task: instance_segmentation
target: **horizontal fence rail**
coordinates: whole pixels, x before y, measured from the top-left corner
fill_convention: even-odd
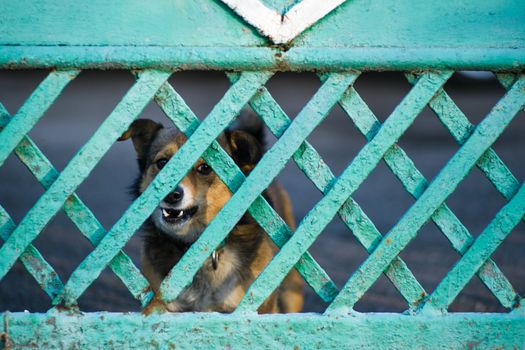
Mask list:
[[[422,348],[439,349],[464,348],[469,345],[493,348],[520,348],[525,341],[523,317],[515,315],[499,316],[492,314],[481,315],[471,314],[452,314],[438,318],[426,316],[417,317],[395,314],[362,314],[351,317],[330,317],[311,314],[289,315],[251,315],[240,317],[217,314],[170,314],[146,316],[115,313],[93,313],[81,315],[43,314],[26,315],[18,313],[4,315],[4,322],[9,324],[10,333],[17,335],[16,346],[21,348],[38,346],[42,348],[120,348],[124,347],[149,348],[176,348],[207,349],[211,347],[224,348],[252,348],[256,349],[287,348],[325,349],[336,348],[384,348],[393,349]],[[32,328],[31,333],[26,329],[30,324]],[[55,336],[59,328],[61,337]]]
[[[125,53],[118,47],[65,47],[57,52],[56,47],[25,47],[8,47],[4,55],[0,56],[0,68],[34,68],[47,69],[51,68],[116,69],[170,69],[174,67],[184,70],[212,69],[217,70],[260,70],[288,71],[347,70],[376,70],[383,71],[400,70],[444,69],[459,70],[489,70],[498,71],[521,70],[525,67],[525,52],[521,49],[512,49],[490,50],[471,48],[448,49],[444,48],[366,48],[323,48],[318,50],[312,49],[295,48],[288,51],[277,50],[269,48],[236,48],[232,58],[232,48],[204,48],[200,47],[182,48],[165,47],[161,48],[148,46],[127,48]]]

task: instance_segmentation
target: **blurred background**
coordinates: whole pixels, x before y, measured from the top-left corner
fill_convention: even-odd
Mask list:
[[[133,76],[128,71],[84,71],[70,84],[29,135],[60,172],[112,110],[133,83]],[[116,142],[90,175],[78,189],[77,193],[106,229],[110,229],[133,200],[128,190],[138,171],[131,142]],[[398,142],[428,181],[432,180],[459,147],[447,130],[427,107]],[[353,196],[381,233],[386,234],[415,201],[382,161]],[[432,222],[428,222],[400,255],[427,292],[431,292],[460,257]],[[478,168],[474,168],[446,202],[473,236],[477,236],[506,202]],[[336,216],[309,250],[340,288],[368,255],[341,220]],[[337,177],[367,142],[339,106],[335,106],[327,118],[308,138]],[[33,243],[64,281],[93,248],[62,211],[49,224]],[[473,124],[478,124],[506,91],[489,75],[467,75],[455,74],[444,87]],[[42,187],[17,158],[13,154],[0,169],[0,205],[5,209],[18,224],[43,192]],[[224,74],[216,72],[180,72],[173,75],[169,80],[200,119],[204,118],[230,86]],[[355,84],[357,90],[382,123],[411,88],[402,73],[380,73],[364,73]],[[51,306],[50,299],[18,262],[0,283],[0,310],[43,312]],[[139,306],[116,276],[107,268],[79,299],[80,310],[137,311]],[[293,119],[321,85],[314,74],[277,73],[267,84],[267,88],[288,115]],[[521,221],[492,257],[521,295],[525,294],[525,224]],[[493,147],[521,184],[525,179],[525,116],[522,110]],[[46,71],[5,71],[0,71],[0,100],[12,116],[46,75]],[[323,196],[291,160],[278,178],[291,195],[298,223]],[[382,276],[355,306],[357,311],[399,312],[407,309],[406,303],[386,277]],[[451,311],[501,312],[506,311],[476,276],[450,307]],[[305,311],[321,312],[328,306],[307,287]],[[139,267],[141,238],[137,232],[124,248]],[[170,124],[153,101],[140,116]],[[270,146],[275,140],[267,131],[267,141]]]

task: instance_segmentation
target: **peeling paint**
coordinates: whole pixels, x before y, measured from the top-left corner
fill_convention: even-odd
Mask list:
[[[428,188],[396,225],[387,235],[394,242],[398,242],[397,246],[392,245],[386,248],[386,244],[380,244],[370,256],[350,278],[336,299],[329,307],[329,311],[342,307],[352,306],[372,284],[384,269],[410,241],[416,234],[418,229],[435,211],[474,165],[481,156],[516,115],[525,105],[525,96],[521,91],[525,82],[525,76],[521,75],[519,79],[497,105],[479,125],[472,135],[446,165]],[[480,132],[480,129],[488,130],[489,134]]]
[[[9,313],[10,343],[13,349],[30,347],[103,349],[142,348],[180,348],[207,349],[211,348],[254,349],[295,348],[308,349],[314,347],[322,349],[350,348],[391,349],[423,348],[442,349],[463,349],[475,343],[479,348],[521,348],[525,341],[525,318],[500,314],[459,314],[439,316],[408,316],[396,314],[362,314],[358,316],[332,317],[313,314],[291,315],[258,315],[235,317],[215,313],[207,314],[190,313],[154,315],[146,317],[138,314],[100,313],[80,314],[71,316],[57,315],[56,328],[46,322],[47,314]],[[62,337],[52,336],[57,331]],[[104,320],[100,321],[100,314],[104,314]]]

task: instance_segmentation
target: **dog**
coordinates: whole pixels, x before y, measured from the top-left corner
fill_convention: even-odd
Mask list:
[[[174,312],[215,312],[228,313],[233,311],[242,299],[250,285],[274,256],[276,248],[265,232],[247,212],[227,236],[221,248],[216,249],[196,274],[191,285],[185,288],[176,300],[167,305],[161,302],[158,293],[161,282],[231,197],[232,193],[203,159],[199,159],[175,189],[165,197],[142,226],[144,240],[141,259],[142,269],[156,296],[145,310],[146,314],[163,310]],[[186,137],[175,128],[166,128],[161,124],[149,119],[137,119],[119,140],[131,139],[136,152],[140,174],[133,187],[134,196],[139,196],[168,161],[186,141]],[[217,141],[232,158],[244,174],[248,175],[264,154],[264,135],[261,121],[253,115],[238,118],[237,127],[229,128],[220,135]],[[304,283],[297,271],[293,268],[281,285],[258,309],[258,313],[279,313],[300,312],[303,305],[303,291]],[[289,197],[282,187],[274,182],[262,194],[293,231],[296,226]]]

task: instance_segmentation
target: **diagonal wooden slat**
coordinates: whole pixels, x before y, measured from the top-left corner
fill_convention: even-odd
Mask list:
[[[445,311],[478,270],[482,267],[483,263],[488,259],[512,230],[521,220],[525,213],[525,184],[523,184],[511,200],[497,213],[495,217],[476,239],[476,240],[439,284],[434,291],[428,298],[422,309],[423,312],[441,311]]]
[[[168,193],[172,191],[202,154],[234,118],[259,87],[271,77],[271,73],[265,72],[245,72],[241,80],[230,88],[193,135],[179,150],[159,173],[144,192],[138,197],[115,224],[99,244],[82,262],[72,274],[65,287],[62,297],[67,306],[72,304],[95,279],[99,276],[102,271]],[[153,95],[166,79],[162,79],[154,90],[148,91]],[[139,78],[139,83],[144,77],[144,72]]]
[[[37,249],[33,245],[29,245],[20,257],[20,261],[28,272],[36,281],[47,295],[52,299],[56,296],[63,287],[63,284],[56,272],[49,263],[45,260]],[[7,240],[16,226],[15,224],[3,207],[0,206],[0,237],[3,241]]]
[[[371,252],[382,237],[378,230],[356,202],[351,197],[342,205],[339,215],[346,226],[350,229],[367,251]],[[327,192],[336,179],[331,171],[314,148],[306,141],[299,148],[292,157],[298,166],[323,194]],[[266,89],[262,87],[250,102],[251,109],[258,113],[273,134],[279,138],[290,124],[292,122]],[[409,270],[401,258],[396,258],[385,273],[408,303],[412,308],[426,293],[424,289]],[[235,79],[235,75],[230,73],[230,79]],[[354,90],[353,85],[348,90]]]
[[[34,126],[56,99],[69,82],[75,78],[79,72],[78,70],[70,70],[66,71],[52,71],[39,85],[19,110],[0,133],[0,167],[12,152],[22,139]]]
[[[256,310],[279,284],[296,260],[315,240],[323,229],[330,221],[343,204],[365,179],[382,158],[384,154],[397,140],[412,123],[434,94],[445,82],[451,74],[450,72],[424,74],[383,125],[374,139],[364,146],[348,167],[343,172],[327,193],[305,217],[300,224],[294,235],[275,257],[255,281],[250,288],[236,310],[240,312]]]
[[[155,99],[163,111],[174,123],[178,129],[188,137],[197,129],[200,122],[177,92],[166,82],[157,93]],[[278,247],[282,246],[293,233],[288,226],[263,197],[259,196],[250,207],[248,211],[252,216],[267,233]],[[232,159],[215,140],[205,152],[202,157],[214,170],[219,177],[228,187],[233,192],[237,191],[245,180],[245,176]],[[309,253],[305,253],[296,266],[298,271],[317,294],[326,302],[332,301],[338,293],[338,289],[330,278]]]
[[[54,168],[50,162],[32,141],[28,136],[24,136],[14,151],[23,164],[27,167],[45,189],[49,188],[59,175],[58,171]],[[63,208],[65,213],[73,222],[84,236],[94,245],[98,244],[106,232],[104,228],[85,204],[80,200],[76,194],[72,194],[67,200]],[[146,297],[149,284],[128,256],[121,251],[116,259],[111,262],[110,267],[117,275],[136,299],[142,302],[150,298]],[[48,278],[42,281],[38,284],[48,286],[44,289],[52,291],[52,294],[48,293],[52,299],[56,297],[63,288],[63,284],[58,278],[55,272],[43,258],[41,260],[36,258],[37,251],[30,251],[33,258],[29,260],[43,266],[47,265],[49,267],[41,267],[41,272],[37,271],[38,275],[31,273],[36,278]],[[0,102],[0,131],[10,118],[7,111]],[[13,225],[8,235],[4,239],[4,241],[15,227]],[[21,255],[21,261],[24,262],[24,255]],[[31,244],[27,249],[34,249]],[[53,279],[58,279],[58,281],[53,281]]]
[[[510,89],[519,77],[519,74],[511,73],[503,73],[499,72],[501,73],[495,73],[495,75],[498,81],[506,90]],[[525,107],[523,110],[525,111]]]
[[[444,90],[440,89],[434,98],[430,101],[429,105],[443,124],[451,133],[455,140],[461,145],[467,140],[474,127],[464,114]],[[485,174],[495,187],[506,199],[510,199],[516,192],[519,187],[519,183],[497,155],[492,148],[489,148],[476,163],[477,167]],[[431,217],[450,242],[455,250],[462,255],[474,240],[470,233],[444,203]],[[477,273],[482,282],[487,286],[504,307],[511,308],[520,298],[508,280],[497,266],[492,259],[488,259]],[[425,188],[429,185],[422,177],[419,186]],[[410,82],[414,83],[414,76],[406,75]],[[416,181],[418,177],[410,177]]]
[[[277,175],[295,151],[316,126],[325,118],[329,111],[347,88],[355,79],[357,75],[348,73],[334,73],[306,105],[283,135],[263,157],[247,178],[245,182],[231,198],[204,231],[199,239],[192,246],[173,269],[160,287],[164,301],[173,301],[185,287],[190,284],[195,274],[214,248],[221,242],[246,211],[252,203]],[[302,254],[297,256],[298,261]]]
[[[384,269],[415,236],[420,228],[451,193],[483,154],[515,116],[525,103],[525,95],[522,91],[525,87],[525,76],[521,75],[519,79],[482,122],[478,126],[470,137],[435,178],[426,190],[389,233],[384,238],[375,250],[349,279],[340,293],[328,308],[326,312],[348,312],[379,276]]]
[[[50,220],[64,204],[69,196],[73,193],[115,141],[127,128],[148,102],[161,84],[169,77],[169,73],[157,71],[146,71],[141,78],[128,92],[114,110],[102,124],[88,142],[79,151],[49,188],[30,210],[9,238],[0,249],[0,279],[4,276],[21,254],[36,237]]]

